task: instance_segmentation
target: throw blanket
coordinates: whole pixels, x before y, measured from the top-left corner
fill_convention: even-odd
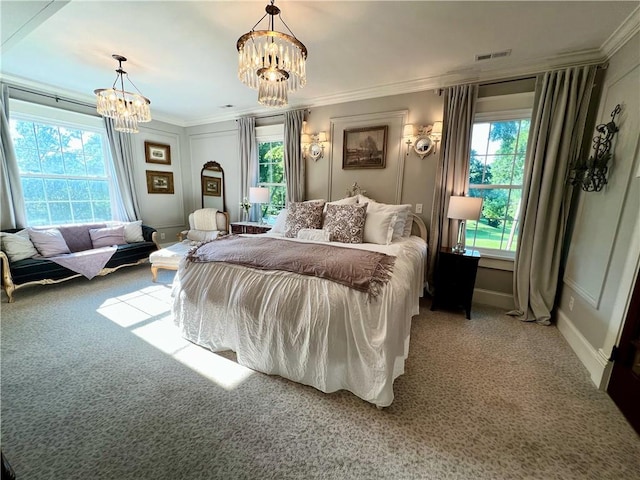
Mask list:
[[[225,262],[265,270],[279,270],[327,279],[366,293],[371,297],[377,297],[390,278],[396,258],[382,253],[328,245],[303,243],[266,237],[243,237],[235,235],[228,235],[194,248],[186,256],[192,262]]]
[[[91,279],[97,275],[111,258],[118,248],[114,246],[110,246],[87,250],[79,252],[50,257],[46,260],[50,260],[77,273],[84,275],[86,278]]]
[[[194,211],[193,217],[194,223],[194,229],[199,230],[217,230],[217,222],[216,218],[217,214],[217,209],[213,208],[205,208]]]

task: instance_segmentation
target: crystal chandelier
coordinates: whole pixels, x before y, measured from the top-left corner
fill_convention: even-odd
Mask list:
[[[127,62],[126,58],[120,55],[115,54],[111,56],[120,63],[118,69],[116,69],[117,75],[111,88],[93,90],[97,97],[97,111],[101,116],[113,118],[115,122],[115,130],[127,133],[138,133],[138,123],[143,123],[151,121],[150,106],[150,100],[142,95],[129,78],[127,72],[122,69],[122,62]],[[130,84],[134,87],[137,93],[125,91],[124,86],[124,79],[125,75]],[[119,79],[121,84],[117,85]]]
[[[251,31],[241,36],[237,42],[238,57],[239,61],[238,74],[239,80],[251,88],[258,90],[258,103],[270,107],[281,107],[288,104],[288,92],[293,92],[306,85],[306,67],[307,49],[295,36],[280,16],[280,9],[274,5],[275,0],[271,0],[270,4],[265,7],[266,13],[253,27]],[[290,34],[274,31],[274,19],[277,15]],[[255,30],[256,26],[269,15],[267,30]]]

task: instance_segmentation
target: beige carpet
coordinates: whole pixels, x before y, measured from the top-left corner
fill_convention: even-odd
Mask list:
[[[460,312],[430,312],[427,299],[413,321],[410,353],[405,374],[395,381],[393,406],[381,411],[345,391],[327,395],[283,379],[249,371],[230,360],[231,354],[217,355],[184,342],[175,333],[169,312],[171,272],[161,270],[158,284],[152,284],[149,269],[143,265],[89,281],[79,279],[53,286],[35,287],[17,291],[15,304],[1,303],[1,447],[20,479],[623,479],[640,479],[640,440],[606,394],[595,389],[587,373],[555,327],[522,324],[494,308],[475,306],[471,322]]]

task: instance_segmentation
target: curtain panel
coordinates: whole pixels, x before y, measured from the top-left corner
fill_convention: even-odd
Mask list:
[[[122,133],[115,130],[115,123],[113,119],[105,117],[104,122],[114,166],[116,181],[116,187],[119,194],[115,196],[118,199],[116,207],[117,211],[115,216],[121,220],[128,221],[134,221],[140,219],[140,211],[134,174],[135,157],[131,135]]]
[[[287,203],[302,201],[305,199],[305,164],[301,149],[301,138],[304,115],[304,110],[289,111],[284,113],[284,165],[285,177],[287,188]]]
[[[1,83],[0,108],[0,228],[5,229],[26,227],[26,213],[24,204],[22,188],[17,160],[10,132],[9,115],[9,89],[7,85]]]
[[[450,246],[455,244],[458,226],[458,221],[447,219],[448,202],[451,195],[462,195],[467,192],[470,160],[471,135],[475,112],[475,108],[478,91],[478,85],[461,85],[448,88],[444,93],[444,101],[445,107],[440,155],[436,171],[434,195],[429,232],[429,248],[427,278],[429,291],[433,294],[433,283],[437,257],[439,251],[442,246]]]
[[[241,192],[241,200],[245,198],[249,198],[250,187],[255,186],[258,179],[258,154],[255,127],[255,117],[243,117],[238,120],[238,127],[241,182],[240,186]],[[259,215],[258,208],[260,207],[254,205],[251,209],[251,218],[255,218]]]
[[[580,154],[586,119],[597,66],[581,66],[546,73],[538,78],[527,153],[520,214],[521,223],[514,268],[514,298],[516,309],[508,313],[524,321],[534,321],[543,325],[549,325],[556,294],[562,254],[563,243],[573,189],[569,184],[570,167]]]

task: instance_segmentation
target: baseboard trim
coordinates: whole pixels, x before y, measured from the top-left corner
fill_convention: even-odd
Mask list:
[[[607,358],[590,344],[587,340],[580,332],[571,320],[562,310],[557,310],[557,325],[558,329],[574,352],[590,374],[591,380],[597,388],[604,388],[606,381],[605,374],[610,363]]]
[[[493,306],[507,310],[511,310],[514,309],[514,304],[513,295],[500,292],[476,288],[474,289],[473,302],[474,303]]]

